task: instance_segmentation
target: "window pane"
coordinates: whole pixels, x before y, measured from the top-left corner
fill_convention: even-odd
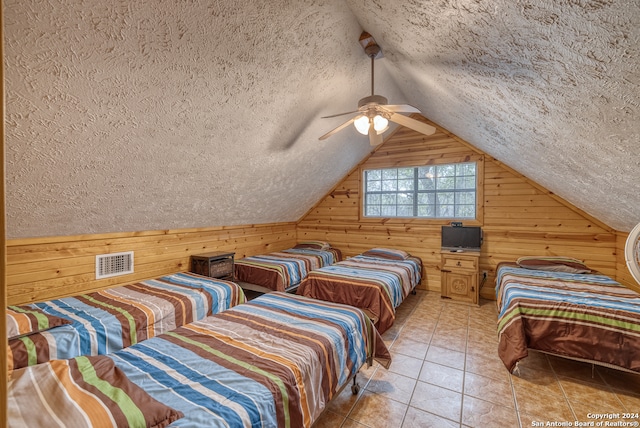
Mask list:
[[[456,164],[456,175],[460,176],[463,175],[469,176],[470,175],[475,175],[475,163],[464,163],[460,164]]]
[[[444,165],[440,166],[437,166],[437,177],[451,177],[455,176],[455,165]]]
[[[409,180],[404,179],[398,181],[398,190],[401,191],[413,190],[414,186],[414,181],[413,179]]]
[[[367,191],[373,192],[380,191],[381,189],[381,182],[379,181],[368,181],[367,184]]]
[[[473,192],[460,192],[456,193],[456,198],[455,203],[458,204],[475,204],[475,193]]]
[[[403,205],[413,205],[413,194],[411,193],[399,193],[397,196],[397,203]]]
[[[418,190],[434,190],[435,188],[435,182],[433,178],[429,179],[425,178],[423,180],[422,178],[418,180],[418,184],[419,186]]]
[[[396,203],[396,195],[394,194],[385,194],[381,195],[381,203],[384,205],[395,205]]]
[[[382,179],[397,179],[397,169],[384,169],[386,170],[382,170]]]
[[[367,204],[370,205],[376,205],[380,204],[381,200],[381,198],[379,194],[368,194],[366,197]]]
[[[397,183],[399,183],[395,180],[385,180],[383,181],[382,182],[382,190],[385,191],[396,191],[397,189]]]
[[[457,177],[456,180],[456,188],[459,189],[474,189],[475,191],[475,177]]]
[[[447,190],[456,188],[455,187],[455,178],[451,177],[443,178],[445,177],[441,178],[437,178],[437,188],[438,190],[443,189],[447,189]]]
[[[441,205],[437,207],[436,215],[441,218],[444,217],[450,217],[450,218],[454,217],[454,206],[452,205]]]
[[[418,194],[418,204],[428,204],[432,205],[435,204],[435,194],[433,193],[422,193]]]
[[[475,218],[475,205],[456,205],[456,209],[455,210],[456,212],[455,217],[458,218]]]
[[[391,217],[395,217],[396,215],[396,209],[395,205],[390,206],[384,205],[381,208],[381,215],[384,216]]]
[[[365,215],[370,216],[379,216],[380,214],[380,206],[368,206]]]
[[[382,174],[381,170],[370,170],[366,172],[366,176],[367,180],[380,180],[382,175]]]
[[[449,204],[453,204],[454,202],[454,193],[452,192],[441,192],[437,194],[437,203],[440,205]]]
[[[401,205],[399,205],[397,211],[397,216],[406,217],[413,217],[413,206]]]
[[[414,173],[415,169],[413,168],[402,168],[398,169],[398,178],[403,179],[409,179],[413,180],[414,178]]]
[[[436,174],[435,167],[433,166],[429,166],[427,167],[419,167],[418,170],[418,177],[421,178],[427,178],[432,179],[434,178]]]
[[[418,208],[418,216],[423,217],[435,217],[435,206],[431,205],[419,205]]]

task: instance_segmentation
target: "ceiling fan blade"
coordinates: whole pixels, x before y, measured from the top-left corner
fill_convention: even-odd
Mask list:
[[[383,142],[383,138],[381,132],[379,135],[375,130],[373,124],[370,125],[368,136],[369,134],[369,139],[370,145],[375,147],[379,145]]]
[[[432,126],[422,122],[400,114],[394,113],[390,116],[389,120],[416,131],[426,135],[430,135],[435,134],[436,128]]]
[[[329,137],[345,128],[351,124],[358,118],[361,116],[359,115],[355,117],[342,124],[325,134],[320,137],[319,136],[319,140],[323,140]]]
[[[344,115],[351,114],[359,112],[359,110],[355,110],[357,111],[353,111],[342,113],[336,114],[328,116],[320,117],[323,118],[331,118],[340,116]]]
[[[420,113],[420,111],[416,108],[410,105],[386,105],[380,106],[387,110],[391,112],[395,112],[414,113]]]

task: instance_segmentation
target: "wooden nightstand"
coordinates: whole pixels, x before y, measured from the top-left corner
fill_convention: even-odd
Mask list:
[[[218,252],[220,251],[194,255],[191,256],[191,272],[205,276],[215,278],[233,280],[234,278],[234,252]]]
[[[479,301],[479,289],[478,285],[479,269],[479,252],[459,252],[441,251],[442,266],[441,271],[441,297],[451,299],[455,301],[463,302],[478,305]]]

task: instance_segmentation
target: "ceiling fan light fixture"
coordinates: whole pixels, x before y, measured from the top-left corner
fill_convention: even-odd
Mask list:
[[[388,123],[389,123],[388,119],[381,115],[376,115],[373,119],[373,123],[375,131],[379,134],[380,134],[388,129]]]
[[[367,116],[363,115],[356,119],[353,123],[358,132],[364,135],[368,135],[370,124],[369,118]]]

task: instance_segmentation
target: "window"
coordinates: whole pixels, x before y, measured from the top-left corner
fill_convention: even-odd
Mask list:
[[[441,219],[476,219],[476,162],[461,163],[412,167],[364,170],[364,217],[407,217]]]

